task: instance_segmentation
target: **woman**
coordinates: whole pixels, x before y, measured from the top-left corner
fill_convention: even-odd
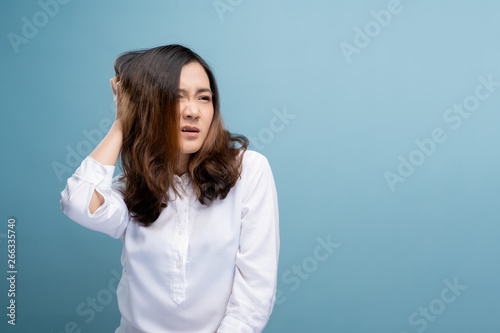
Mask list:
[[[210,333],[261,332],[267,323],[275,302],[279,251],[279,221],[277,193],[272,172],[266,156],[247,149],[248,139],[241,135],[234,136],[225,129],[219,106],[219,97],[214,75],[205,61],[190,49],[175,44],[121,54],[115,61],[115,76],[111,81],[117,111],[115,120],[109,132],[91,154],[84,159],[61,193],[61,209],[72,220],[90,229],[102,232],[123,242],[121,261],[124,271],[116,292],[122,320],[115,333],[156,333],[169,332]],[[113,178],[116,162],[120,153],[124,173]],[[242,145],[239,149],[234,146],[236,141]]]

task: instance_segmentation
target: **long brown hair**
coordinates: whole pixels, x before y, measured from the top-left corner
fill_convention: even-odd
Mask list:
[[[180,155],[178,94],[180,74],[183,66],[192,62],[197,62],[205,69],[213,95],[214,114],[207,137],[199,150],[191,155],[188,164],[188,170],[197,198],[201,204],[209,206],[218,197],[223,200],[241,175],[241,159],[237,158],[239,153],[247,149],[249,142],[245,135],[233,134],[226,130],[220,111],[220,100],[215,78],[208,64],[196,53],[181,45],[173,44],[149,49],[137,50],[123,53],[115,60],[114,69],[120,83],[118,106],[122,112],[120,117],[123,128],[123,142],[121,158],[125,187],[122,193],[129,212],[129,216],[141,225],[147,227],[153,223],[171,200],[168,196],[168,190],[171,186],[176,195],[180,195],[174,183],[174,177]],[[234,142],[239,142],[241,147],[237,148]]]

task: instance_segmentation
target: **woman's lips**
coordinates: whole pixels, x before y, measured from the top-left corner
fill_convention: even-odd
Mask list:
[[[197,137],[199,134],[199,132],[193,132],[185,131],[181,131],[184,136],[191,137]]]

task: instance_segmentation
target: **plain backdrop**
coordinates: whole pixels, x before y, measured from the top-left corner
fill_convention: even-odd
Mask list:
[[[0,250],[5,278],[7,274],[8,218],[16,220],[16,326],[7,324],[9,280],[0,281],[1,332],[114,332],[120,318],[114,290],[120,270],[121,241],[78,225],[62,213],[59,200],[67,180],[107,131],[115,115],[109,79],[114,76],[113,61],[121,52],[175,43],[190,47],[212,65],[220,89],[222,113],[228,130],[248,136],[254,149],[269,158],[279,197],[281,245],[277,302],[265,332],[455,332],[499,332],[498,310],[500,306],[499,146],[500,134],[500,37],[499,2],[490,1],[412,0],[337,1],[233,0],[137,1],[24,1],[4,0],[0,6],[1,94]]]

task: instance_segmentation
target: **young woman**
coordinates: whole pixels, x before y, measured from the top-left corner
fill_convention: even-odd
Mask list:
[[[219,95],[214,75],[205,61],[188,48],[175,44],[121,54],[115,61],[115,77],[110,80],[116,104],[116,118],[109,132],[91,154],[84,159],[61,193],[61,209],[69,218],[85,227],[104,233],[123,242],[121,261],[124,270],[116,292],[122,321],[114,333],[161,333],[166,332],[207,333],[261,332],[267,323],[275,302],[279,251],[279,220],[277,192],[270,165],[266,157],[255,151],[247,150],[248,139],[241,135],[233,135],[225,129],[219,106]],[[121,152],[123,173],[113,178],[116,162]],[[242,147],[234,147],[237,141]]]

